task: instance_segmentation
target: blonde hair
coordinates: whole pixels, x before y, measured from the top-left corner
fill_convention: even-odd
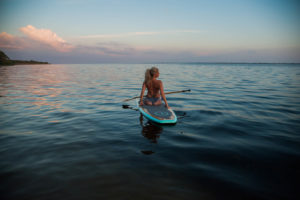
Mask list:
[[[145,74],[145,78],[144,82],[147,86],[149,84],[154,75],[158,73],[159,71],[160,70],[156,67],[152,67],[152,68],[146,70]]]

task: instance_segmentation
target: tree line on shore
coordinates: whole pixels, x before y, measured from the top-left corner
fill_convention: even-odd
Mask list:
[[[28,60],[12,60],[2,51],[0,51],[0,64],[1,66],[18,65],[35,64],[50,64],[47,62],[43,62],[31,60],[27,61]]]

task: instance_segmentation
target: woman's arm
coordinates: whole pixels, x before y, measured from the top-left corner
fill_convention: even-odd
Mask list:
[[[162,80],[160,83],[160,92],[163,99],[165,103],[165,106],[169,109],[170,108],[167,102],[165,95]]]
[[[142,90],[140,96],[140,105],[143,105],[143,98],[146,87],[146,85],[147,84],[143,83]]]

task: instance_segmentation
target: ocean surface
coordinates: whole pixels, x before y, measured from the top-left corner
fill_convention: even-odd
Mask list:
[[[105,199],[138,200],[163,199],[167,200],[220,199],[264,199],[268,200],[281,199],[299,199],[300,177],[300,64],[157,64],[160,71],[160,79],[164,84],[165,92],[190,89],[191,92],[166,95],[168,102],[179,118],[177,124],[172,126],[161,126],[151,123],[135,110],[135,101],[123,102],[123,100],[139,95],[144,76],[144,71],[153,65],[145,64],[49,65],[27,65],[0,67],[0,200],[37,199],[35,200],[54,199]],[[124,109],[125,103],[130,108]]]

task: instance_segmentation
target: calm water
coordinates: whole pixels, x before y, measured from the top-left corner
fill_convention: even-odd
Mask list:
[[[166,92],[191,88],[191,93],[174,94],[167,96],[169,104],[180,118],[175,126],[159,126],[150,123],[135,110],[122,108],[123,103],[134,106],[134,101],[125,103],[121,101],[139,94],[145,69],[151,65],[102,64],[98,65],[36,65],[0,67],[0,199],[173,199],[295,199],[299,199],[300,161],[300,65],[244,64],[164,64],[158,65]]]

